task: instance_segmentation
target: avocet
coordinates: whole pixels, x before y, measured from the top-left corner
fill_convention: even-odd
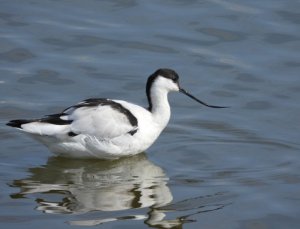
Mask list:
[[[120,157],[134,155],[143,152],[152,145],[167,125],[169,121],[171,112],[168,100],[168,93],[172,91],[180,92],[206,106],[214,108],[223,108],[225,107],[208,105],[195,97],[179,86],[179,76],[174,70],[168,69],[159,69],[149,76],[146,86],[146,93],[148,101],[148,109],[125,101],[102,98],[90,98],[76,104],[67,108],[60,113],[49,115],[39,119],[26,119],[12,120],[6,125],[17,128],[27,133],[37,140],[45,145],[54,153],[59,156],[86,158],[91,157],[105,159],[115,159]]]

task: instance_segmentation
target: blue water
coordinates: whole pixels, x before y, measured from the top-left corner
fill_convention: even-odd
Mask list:
[[[296,0],[258,1],[209,0],[143,1],[126,0],[110,1],[49,0],[39,1],[35,0],[27,1],[10,0],[0,2],[0,136],[1,153],[0,172],[0,225],[4,228],[71,228],[91,226],[105,228],[241,228],[299,228],[300,202],[299,196],[300,182],[300,125],[300,79],[299,75],[300,61],[300,2]],[[5,126],[7,120],[19,118],[34,118],[57,112],[81,100],[91,97],[105,97],[126,100],[146,106],[145,83],[148,76],[157,69],[162,67],[172,68],[178,72],[183,87],[210,104],[227,105],[229,109],[212,109],[200,106],[183,95],[171,94],[172,118],[167,128],[155,144],[141,155],[112,162],[55,158],[46,148],[18,131]]]

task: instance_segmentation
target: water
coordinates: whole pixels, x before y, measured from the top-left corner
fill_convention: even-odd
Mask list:
[[[0,44],[0,98],[1,104],[0,115],[1,162],[0,172],[1,188],[0,222],[2,228],[41,228],[71,228],[92,226],[104,228],[248,228],[298,228],[300,209],[299,191],[300,187],[299,122],[300,79],[299,75],[300,59],[299,1],[291,0],[235,1],[231,0],[149,1],[66,1],[35,0],[25,1],[1,1],[0,18],[1,29]],[[169,95],[172,106],[172,118],[169,125],[160,138],[145,154],[112,162],[55,158],[46,148],[21,133],[4,125],[8,120],[18,118],[32,118],[56,112],[83,99],[97,96],[128,100],[146,106],[145,83],[147,76],[160,67],[174,68],[181,77],[182,86],[208,103],[219,105],[228,105],[232,108],[219,110],[202,107],[186,97],[178,94]]]

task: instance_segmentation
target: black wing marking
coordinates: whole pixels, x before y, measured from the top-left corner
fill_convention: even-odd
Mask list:
[[[21,125],[32,122],[32,120],[28,120],[21,119],[17,120],[11,120],[7,123],[5,124],[8,126],[14,127],[17,128],[22,128]]]
[[[132,126],[137,127],[138,125],[138,121],[134,115],[127,109],[120,104],[114,101],[104,98],[89,98],[91,99],[87,99],[77,104],[72,106],[65,109],[62,113],[68,112],[68,110],[73,109],[75,109],[83,107],[91,107],[95,106],[95,107],[100,105],[103,106],[110,106],[114,109],[125,115]]]
[[[6,125],[13,127],[20,128],[22,128],[21,125],[26,124],[32,122],[39,122],[52,124],[57,125],[67,125],[71,124],[74,120],[65,120],[60,117],[65,116],[69,116],[68,111],[72,110],[73,111],[79,108],[84,107],[96,107],[100,105],[103,106],[110,106],[114,109],[125,115],[130,123],[130,124],[135,128],[128,132],[130,135],[134,135],[138,130],[138,121],[136,117],[127,109],[120,104],[114,101],[108,99],[102,98],[91,98],[83,101],[75,105],[71,106],[67,108],[63,111],[61,113],[48,115],[43,118],[39,119],[33,119],[27,120],[23,119],[17,120],[13,120],[9,121]],[[78,135],[78,133],[74,133],[72,131],[68,133],[68,136],[73,137]]]
[[[19,128],[23,128],[21,126],[28,123],[35,122],[47,123],[57,125],[67,125],[72,123],[72,120],[65,120],[61,119],[61,116],[67,115],[63,113],[59,113],[61,114],[57,114],[49,115],[43,118],[39,119],[27,119],[29,120],[24,119],[14,120],[10,120],[6,125],[13,127]]]
[[[55,114],[46,116],[45,118],[39,119],[37,121],[51,124],[60,125],[66,125],[71,124],[73,120],[67,120],[61,119],[61,117],[67,114],[61,113],[59,114]]]
[[[128,132],[128,133],[133,136],[138,130],[139,129],[134,129]]]
[[[79,134],[72,132],[74,131],[70,131],[69,133],[68,131],[68,136],[73,137],[77,136]]]

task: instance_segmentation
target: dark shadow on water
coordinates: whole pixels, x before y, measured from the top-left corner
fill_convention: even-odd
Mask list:
[[[36,209],[45,213],[56,214],[69,214],[76,215],[76,220],[70,220],[68,224],[80,226],[93,226],[113,221],[128,220],[143,220],[148,226],[158,228],[182,228],[183,223],[193,222],[190,217],[197,214],[218,210],[223,208],[230,203],[231,196],[225,193],[218,193],[207,196],[199,196],[176,202],[172,202],[173,196],[168,185],[168,178],[162,169],[148,160],[145,154],[141,154],[136,156],[113,161],[87,160],[70,159],[54,157],[49,158],[47,164],[39,167],[29,168],[30,175],[26,178],[12,181],[11,187],[20,188],[20,191],[11,195],[11,199],[19,199],[26,198],[33,199],[36,203]],[[95,216],[95,212],[100,213]]]

